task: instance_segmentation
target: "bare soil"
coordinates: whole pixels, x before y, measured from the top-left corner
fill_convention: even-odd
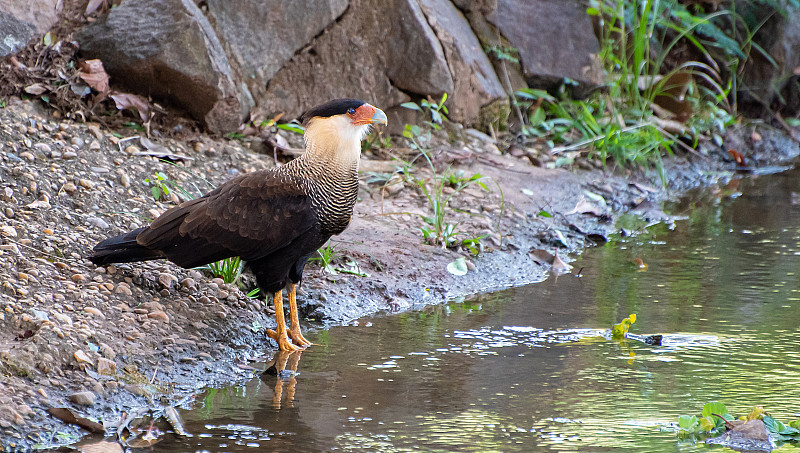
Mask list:
[[[139,410],[174,405],[201,387],[235,382],[252,376],[249,360],[273,353],[275,345],[263,332],[275,323],[266,301],[245,297],[253,282],[245,274],[241,287],[227,284],[206,272],[183,269],[164,261],[95,268],[86,258],[92,246],[102,239],[141,226],[178,201],[176,196],[156,202],[147,179],[160,171],[195,195],[211,189],[201,178],[217,185],[235,174],[275,166],[273,154],[256,154],[257,141],[225,141],[197,134],[186,140],[152,138],[154,146],[93,124],[63,120],[33,103],[12,99],[0,112],[0,395],[0,448],[13,451],[69,443],[88,431],[49,415],[48,408],[65,408],[93,420],[112,421]],[[477,133],[455,130],[433,148],[440,173],[462,170],[467,177],[480,172],[489,190],[473,185],[452,197],[447,222],[456,223],[460,239],[482,236],[483,252],[476,256],[463,248],[445,248],[424,244],[420,230],[430,209],[419,187],[401,174],[392,174],[396,165],[385,158],[392,154],[409,155],[409,149],[375,149],[364,153],[360,197],[351,226],[332,242],[337,255],[333,267],[362,274],[325,272],[317,263],[309,264],[299,297],[305,329],[321,329],[371,315],[416,309],[452,298],[540,281],[550,269],[533,261],[529,251],[543,249],[566,260],[605,237],[621,232],[616,220],[631,212],[648,221],[672,221],[658,206],[697,186],[724,185],[737,173],[726,149],[745,150],[761,170],[797,156],[798,145],[773,129],[740,126],[727,135],[725,148],[710,147],[700,155],[672,156],[667,161],[669,184],[664,188],[652,172],[603,169],[579,157],[572,168],[543,168],[531,164],[552,162],[552,156],[532,148],[502,155],[491,140]],[[470,271],[461,277],[449,273],[446,266],[463,255]],[[167,154],[180,163],[176,167],[157,160]],[[415,169],[417,178],[432,178],[423,168]]]

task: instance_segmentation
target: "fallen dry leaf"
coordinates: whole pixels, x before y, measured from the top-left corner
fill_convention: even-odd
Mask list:
[[[88,85],[103,96],[104,96],[110,91],[109,81],[109,77],[104,68],[101,60],[97,59],[80,61],[78,74],[81,79],[85,81]]]
[[[36,95],[40,95],[50,90],[44,85],[40,83],[35,83],[33,84],[28,86],[24,88],[24,91],[29,94]]]
[[[132,109],[137,111],[142,121],[146,122],[149,116],[150,108],[148,101],[142,97],[134,94],[113,92],[109,95],[115,102],[116,106],[119,110]]]
[[[565,215],[576,214],[574,213],[585,214],[591,214],[597,216],[601,216],[602,212],[598,206],[592,203],[585,198],[582,197],[577,203],[575,207],[572,211],[566,213]]]
[[[639,269],[647,269],[648,267],[648,265],[640,258],[635,258],[633,262]]]
[[[572,267],[561,259],[557,254],[551,254],[545,250],[541,249],[532,249],[528,251],[531,259],[539,265],[551,265],[554,272],[558,274],[568,273]]]

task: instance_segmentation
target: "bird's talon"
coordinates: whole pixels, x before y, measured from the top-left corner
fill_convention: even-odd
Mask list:
[[[294,344],[301,346],[304,348],[312,344],[311,342],[304,338],[302,334],[299,329],[293,329],[288,332],[289,339],[290,338],[293,340]]]

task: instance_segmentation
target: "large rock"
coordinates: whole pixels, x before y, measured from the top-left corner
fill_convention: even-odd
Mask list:
[[[31,40],[46,33],[56,22],[63,3],[59,0],[30,0],[26,1],[14,0],[0,0],[0,57],[14,53],[23,47]]]
[[[310,107],[333,98],[344,97],[360,98],[383,108],[401,103],[410,98],[393,85],[385,70],[389,65],[388,44],[394,37],[389,35],[393,22],[406,19],[396,17],[396,3],[411,0],[395,0],[388,2],[381,0],[352,0],[347,11],[334,25],[313,40],[280,69],[270,82],[264,96],[258,97],[258,111],[271,114],[282,112],[289,117],[295,117]]]
[[[545,86],[556,83],[567,77],[582,84],[586,87],[594,87],[605,82],[601,63],[598,59],[599,44],[594,34],[591,20],[586,11],[586,7],[574,0],[497,0],[496,10],[486,16],[519,53],[526,81],[532,86]]]
[[[420,0],[420,5],[443,48],[450,71],[453,77],[454,87],[447,104],[450,112],[450,119],[469,125],[476,125],[484,123],[482,108],[505,100],[507,96],[490,62],[464,16],[449,0]]]
[[[348,4],[348,0],[300,0],[289,2],[282,0],[207,0],[209,17],[225,47],[229,50],[229,56],[239,65],[244,80],[254,96],[261,96],[268,83],[278,71],[293,55],[344,13]]]
[[[387,74],[397,88],[416,94],[438,96],[446,92],[453,93],[454,83],[441,45],[435,33],[428,23],[417,0],[394,1],[398,20],[393,22],[388,45],[389,65],[387,69]]]
[[[125,2],[111,10],[107,17],[84,28],[77,36],[83,58],[101,58],[114,86],[122,85],[128,90],[146,95],[184,109],[195,118],[204,122],[209,131],[220,133],[236,129],[250,108],[247,90],[236,84],[230,65],[221,44],[207,19],[191,0],[139,0]]]

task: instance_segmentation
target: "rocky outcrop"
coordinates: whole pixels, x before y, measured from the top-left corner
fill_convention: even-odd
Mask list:
[[[243,79],[252,94],[257,98],[264,94],[266,87],[277,72],[293,55],[344,13],[348,5],[347,0],[301,0],[289,2],[282,0],[245,0],[233,2],[226,0],[208,0],[207,5],[209,18],[232,59],[240,68]]]
[[[392,84],[384,69],[388,66],[388,55],[384,50],[390,38],[386,33],[392,29],[390,21],[395,20],[387,10],[393,8],[393,3],[388,4],[382,0],[352,0],[347,11],[335,25],[314,39],[281,68],[270,82],[264,96],[258,99],[258,111],[272,113],[283,112],[289,117],[296,117],[309,107],[331,98],[342,97],[355,97],[382,106],[392,106],[408,100],[408,96]]]
[[[27,1],[13,0],[0,0],[0,57],[14,53],[26,45],[29,41],[46,33],[50,27],[54,25],[61,10],[62,5],[60,0],[31,0]]]
[[[436,35],[426,19],[417,0],[396,0],[394,4],[397,20],[391,24],[390,39],[388,43],[388,63],[387,74],[395,86],[410,93],[437,95],[453,92],[454,84],[442,47]]]
[[[599,45],[593,31],[592,22],[586,12],[586,7],[574,0],[497,0],[496,10],[487,13],[488,19],[519,53],[524,75],[528,84],[532,86],[546,86],[561,82],[565,76],[587,87],[593,87],[604,83],[603,69],[597,57]]]
[[[178,106],[205,124],[210,131],[219,133],[235,130],[251,107],[249,93],[244,85],[235,83],[230,65],[220,42],[210,24],[196,5],[191,0],[142,0],[134,2],[124,2],[101,20],[84,28],[77,36],[83,57],[101,59],[114,84],[123,86],[127,89]]]
[[[420,0],[420,5],[443,48],[450,72],[453,76],[454,85],[448,105],[451,119],[472,126],[482,122],[482,108],[506,97],[505,92],[490,62],[464,16],[449,0]]]

